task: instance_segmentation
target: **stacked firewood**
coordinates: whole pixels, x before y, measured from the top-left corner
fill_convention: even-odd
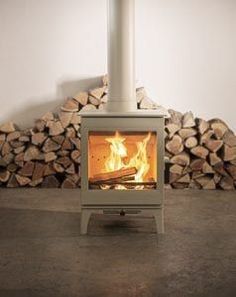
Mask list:
[[[0,186],[5,186],[9,188],[22,187],[28,186],[33,187],[55,188],[59,187],[66,188],[77,188],[80,184],[80,122],[81,120],[78,112],[82,110],[90,110],[103,109],[107,101],[107,92],[108,88],[107,76],[104,76],[102,86],[86,92],[81,92],[66,100],[58,113],[49,112],[35,121],[33,128],[24,130],[20,130],[13,122],[10,122],[0,125]],[[138,108],[148,109],[157,107],[157,105],[147,97],[144,88],[137,88],[137,104]]]
[[[10,122],[0,125],[0,186],[11,188],[19,187],[72,188],[80,187],[80,117],[77,113],[81,110],[90,110],[103,109],[107,101],[108,78],[104,75],[102,86],[86,92],[81,92],[66,100],[58,113],[49,112],[35,121],[33,128],[24,130],[20,130],[14,123]],[[219,187],[226,190],[235,188],[236,182],[236,137],[223,121],[216,119],[207,122],[201,119],[195,119],[191,112],[184,114],[170,110],[170,118],[166,120],[166,157],[171,164],[170,169],[170,185],[174,188],[195,188],[212,189]],[[137,99],[137,108],[142,109],[156,109],[161,107],[147,97],[145,89],[141,87],[136,89]]]
[[[172,165],[170,167],[170,177],[169,181],[172,187],[179,189],[185,188],[210,189],[220,188],[226,190],[230,190],[235,189],[236,183],[236,137],[226,124],[226,123],[219,119],[213,119],[208,121],[198,118],[194,118],[192,112],[188,112],[184,114],[169,109],[170,118],[166,120],[166,125],[165,129],[166,135],[166,156]]]

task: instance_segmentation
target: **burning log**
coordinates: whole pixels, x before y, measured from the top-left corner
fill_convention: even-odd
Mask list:
[[[129,176],[132,176],[136,174],[137,173],[137,169],[134,167],[130,168],[124,168],[114,171],[103,173],[97,174],[92,177],[94,178],[90,178],[89,182],[94,183],[104,181],[116,180],[117,179]]]

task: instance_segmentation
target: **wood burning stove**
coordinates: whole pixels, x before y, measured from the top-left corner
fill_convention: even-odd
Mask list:
[[[90,214],[95,213],[140,214],[148,214],[155,217],[158,232],[164,233],[163,216],[164,161],[164,113],[156,111],[138,111],[135,94],[134,53],[134,0],[109,0],[108,15],[109,24],[108,29],[108,72],[109,82],[108,99],[106,110],[86,111],[81,112],[81,194],[82,200],[81,233],[86,235]]]
[[[163,192],[164,176],[163,178],[164,166],[164,146],[163,142],[164,122],[164,118],[154,113],[145,112],[141,113],[112,114],[103,112],[82,113],[81,132],[81,147],[82,151],[81,162],[81,184],[82,206],[81,233],[86,233],[89,216],[93,212],[103,213],[104,210],[115,209],[120,212],[129,213],[130,210],[141,210],[156,217],[159,232],[163,232],[162,214]]]

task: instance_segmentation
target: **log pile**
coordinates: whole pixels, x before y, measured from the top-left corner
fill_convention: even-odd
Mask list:
[[[80,117],[77,113],[81,110],[102,110],[107,101],[108,78],[104,75],[102,85],[87,92],[81,92],[66,100],[58,113],[48,112],[40,118],[36,120],[33,127],[29,129],[21,130],[12,122],[0,124],[0,186],[11,188],[19,187],[68,188],[75,188],[80,186]],[[170,118],[166,120],[165,132],[166,150],[166,156],[171,163],[170,170],[170,185],[174,188],[196,188],[211,189],[220,188],[226,190],[234,189],[236,185],[236,136],[223,121],[216,119],[208,121],[194,117],[190,111],[184,114],[169,109]],[[138,109],[155,109],[160,107],[148,97],[144,88],[136,88],[137,105]]]
[[[10,188],[21,187],[66,188],[75,188],[80,186],[80,158],[81,154],[80,147],[80,117],[77,113],[82,110],[90,110],[103,109],[107,101],[108,81],[104,75],[101,86],[87,92],[81,92],[65,100],[58,113],[48,112],[40,118],[36,120],[33,127],[25,130],[21,130],[12,122],[0,124],[0,186]],[[137,88],[137,107],[147,109],[156,108],[157,104],[150,100],[147,96],[144,88]]]
[[[235,189],[236,183],[236,136],[229,128],[226,123],[219,119],[213,119],[209,121],[194,117],[191,111],[184,114],[169,109],[170,118],[166,120],[165,135],[166,156],[171,164],[170,169],[170,185],[174,188],[181,189],[185,188],[208,189],[214,189],[219,188],[225,190],[231,190]]]

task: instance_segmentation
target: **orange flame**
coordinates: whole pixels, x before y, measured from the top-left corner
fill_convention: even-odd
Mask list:
[[[143,182],[145,176],[149,170],[150,164],[149,166],[146,148],[149,141],[151,137],[150,131],[147,136],[141,141],[136,143],[137,149],[137,153],[127,162],[129,163],[125,165],[124,158],[128,156],[127,149],[124,143],[126,139],[120,135],[118,131],[117,131],[114,137],[106,138],[106,141],[110,143],[110,154],[105,163],[105,168],[107,172],[118,170],[122,168],[134,167],[137,169],[137,173],[135,175],[135,182]]]

